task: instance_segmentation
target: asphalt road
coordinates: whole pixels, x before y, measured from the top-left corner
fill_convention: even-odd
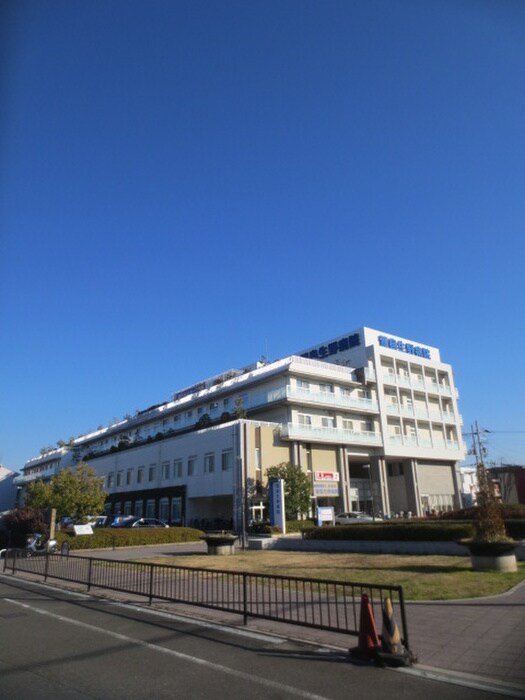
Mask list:
[[[409,673],[350,663],[347,653],[245,630],[233,630],[57,589],[0,575],[0,696],[14,700],[75,700],[80,698],[123,699],[205,698],[210,700],[234,697],[256,699],[290,698],[345,700],[352,696],[359,699],[426,698],[473,700],[500,697],[491,693],[420,678]]]

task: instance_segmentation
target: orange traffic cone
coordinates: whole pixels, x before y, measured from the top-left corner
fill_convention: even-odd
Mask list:
[[[379,648],[379,638],[371,604],[367,594],[362,594],[361,602],[358,646],[350,650],[352,654],[373,657]]]
[[[377,655],[380,661],[386,664],[394,666],[408,666],[416,659],[404,646],[401,639],[400,633],[394,618],[392,601],[389,597],[384,600],[382,614],[383,622],[381,640],[381,650],[378,650]]]

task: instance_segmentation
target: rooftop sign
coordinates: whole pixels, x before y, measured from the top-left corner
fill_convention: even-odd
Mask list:
[[[343,352],[360,345],[360,337],[358,333],[355,333],[349,336],[345,336],[337,340],[324,345],[322,345],[315,349],[302,353],[301,357],[316,359],[323,359],[327,357],[335,355],[340,352]]]
[[[380,346],[410,354],[427,359],[431,359],[430,352],[428,348],[423,347],[402,341],[382,335],[378,336],[378,341]]]

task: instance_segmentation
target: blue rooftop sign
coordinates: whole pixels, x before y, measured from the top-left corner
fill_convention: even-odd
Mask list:
[[[416,345],[385,336],[381,335],[377,337],[380,346],[414,355],[420,357],[427,359],[431,359],[429,349]]]

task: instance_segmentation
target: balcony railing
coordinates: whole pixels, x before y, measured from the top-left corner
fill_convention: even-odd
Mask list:
[[[286,399],[307,403],[314,403],[349,409],[356,409],[360,411],[374,412],[378,413],[379,410],[377,401],[373,399],[354,397],[334,392],[322,392],[286,386]]]
[[[454,440],[446,440],[439,438],[434,438],[397,435],[390,435],[388,438],[388,444],[395,446],[401,446],[436,449],[444,449],[457,451],[460,450],[460,443]]]
[[[301,425],[294,423],[285,423],[281,425],[281,436],[286,439],[298,439],[308,441],[316,441],[349,444],[362,444],[381,445],[382,441],[380,433],[367,431],[356,432],[339,428],[322,427],[314,426]]]
[[[452,395],[452,388],[448,385],[430,381],[423,381],[414,376],[399,375],[399,374],[387,372],[383,374],[383,384],[395,385],[422,391],[426,391],[427,393],[440,394],[448,396]]]

